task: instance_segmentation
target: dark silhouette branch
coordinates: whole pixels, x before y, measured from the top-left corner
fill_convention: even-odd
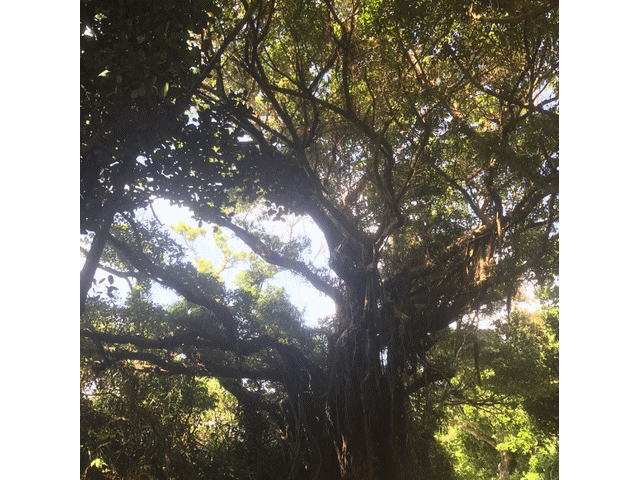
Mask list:
[[[123,197],[123,187],[126,180],[127,173],[129,173],[128,164],[129,162],[125,160],[119,167],[116,173],[113,189],[113,194],[109,196],[102,211],[100,220],[90,247],[86,257],[85,263],[80,274],[80,310],[81,314],[84,312],[88,293],[91,287],[92,282],[101,257],[110,234],[110,229]]]
[[[275,381],[282,381],[292,377],[299,382],[301,377],[305,386],[318,394],[324,393],[327,387],[328,381],[325,373],[302,353],[296,346],[283,344],[269,335],[263,335],[254,339],[232,341],[221,335],[195,330],[153,339],[135,335],[115,334],[81,329],[81,336],[90,339],[100,345],[104,343],[115,344],[128,344],[142,350],[159,349],[168,351],[186,347],[211,348],[237,354],[241,356],[247,356],[269,348],[275,350],[281,359],[284,368],[271,370],[245,370],[216,366],[202,358],[200,370],[188,367],[181,363],[164,360],[152,354],[141,355],[141,352],[123,351],[115,353],[102,349],[108,363],[128,359],[145,360],[164,369],[169,373],[182,374],[204,374],[229,378],[258,378]]]
[[[209,76],[213,70],[217,68],[220,64],[223,53],[225,52],[233,40],[235,40],[240,32],[248,22],[250,17],[254,12],[260,2],[256,1],[249,5],[245,4],[246,10],[244,15],[225,36],[219,47],[213,57],[209,62],[206,67],[203,68],[201,73],[184,95],[186,102],[189,102],[192,94],[198,89]]]

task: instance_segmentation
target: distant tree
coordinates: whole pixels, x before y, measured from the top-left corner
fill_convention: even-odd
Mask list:
[[[534,313],[517,309],[507,315],[497,315],[492,327],[479,329],[473,321],[462,325],[457,330],[444,334],[432,354],[445,361],[447,371],[456,373],[451,378],[433,385],[428,394],[435,409],[440,412],[441,433],[437,436],[450,456],[458,478],[493,479],[525,478],[529,480],[546,480],[558,478],[559,388],[557,311],[557,292],[549,299],[548,292],[541,292],[548,300]]]
[[[81,3],[81,229],[92,235],[81,277],[81,310],[90,315],[87,299],[97,267],[101,264],[139,282],[157,282],[181,295],[205,321],[198,323],[183,317],[187,330],[136,330],[120,334],[88,327],[81,333],[97,350],[96,372],[137,362],[166,373],[215,377],[246,411],[258,411],[283,432],[290,478],[390,479],[419,478],[421,470],[410,396],[439,377],[429,369],[428,356],[437,333],[466,315],[510,301],[523,278],[545,284],[557,273],[558,171],[558,2],[512,2],[244,1],[111,2],[102,0]],[[326,323],[330,331],[322,345],[295,341],[293,325],[301,321],[275,296],[268,299],[227,296],[220,281],[180,262],[178,252],[164,250],[160,229],[144,227],[133,213],[158,197],[189,207],[197,221],[233,233],[267,264],[293,272],[336,303],[336,315]],[[309,217],[321,230],[329,250],[329,265],[319,270],[306,261],[302,249],[281,243],[240,214],[252,205],[273,222],[293,214]],[[258,385],[279,385],[287,401],[270,398],[271,389]]]

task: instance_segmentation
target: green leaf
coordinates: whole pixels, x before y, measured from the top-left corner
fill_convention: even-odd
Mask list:
[[[103,459],[99,458],[95,458],[90,464],[90,466],[95,467],[101,469],[103,469],[107,467],[107,464]]]

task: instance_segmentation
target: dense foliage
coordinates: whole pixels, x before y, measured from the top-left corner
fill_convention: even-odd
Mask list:
[[[437,401],[437,409],[442,413],[441,430],[437,438],[454,461],[457,478],[495,479],[523,478],[529,480],[543,480],[559,478],[558,453],[559,362],[557,290],[540,292],[543,303],[536,311],[517,309],[507,314],[497,315],[489,328],[480,329],[474,324],[463,325],[435,350],[444,348],[444,358],[455,359],[448,367],[457,373],[450,381],[431,388],[429,395]]]
[[[245,478],[408,479],[521,474],[531,478],[543,469],[522,462],[553,465],[557,440],[557,353],[551,315],[530,317],[512,308],[523,281],[550,288],[557,274],[558,216],[558,6],[556,1],[405,1],[315,0],[197,1],[89,0],[81,2],[81,231],[86,242],[81,280],[83,359],[82,410],[83,474],[136,478]],[[269,283],[275,272],[289,270],[335,303],[336,313],[316,329],[307,328],[284,292]],[[302,216],[320,229],[328,254],[326,266],[311,263],[307,239],[283,241],[264,225]],[[159,197],[188,208],[199,226],[177,225],[171,230],[146,214]],[[211,233],[223,262],[218,265],[195,251],[195,241]],[[169,309],[154,304],[151,292],[158,283],[182,298]],[[478,318],[499,317],[505,308],[509,319],[488,330],[477,329]],[[231,288],[221,274],[230,264],[244,270]],[[131,284],[131,294],[118,303],[115,276]],[[234,251],[229,239],[240,239],[252,253]],[[207,418],[225,414],[229,431]],[[98,267],[110,274],[101,284],[95,278]]]

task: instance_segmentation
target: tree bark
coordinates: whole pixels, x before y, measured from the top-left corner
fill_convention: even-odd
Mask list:
[[[101,221],[93,239],[89,252],[87,253],[85,263],[81,271],[80,278],[80,314],[84,312],[87,298],[92,282],[109,235],[110,230],[117,208],[119,193],[116,198],[109,199]]]
[[[515,465],[515,453],[508,451],[499,451],[500,457],[500,462],[498,465],[498,480],[509,480],[510,476],[514,469]]]

